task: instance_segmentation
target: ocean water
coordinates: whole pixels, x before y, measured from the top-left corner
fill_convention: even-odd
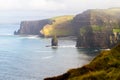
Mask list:
[[[87,64],[95,55],[91,53],[92,51],[93,50],[81,49],[77,49],[73,46],[75,46],[75,41],[71,39],[64,38],[60,38],[59,41],[59,47],[56,49],[54,49],[50,47],[45,47],[49,45],[50,45],[51,39],[49,38],[42,38],[35,36],[17,36],[13,35],[13,32],[19,28],[19,25],[6,24],[4,25],[0,25],[0,80],[43,80],[43,78],[53,76],[59,75],[63,73],[72,68],[74,68],[82,66],[85,64]]]

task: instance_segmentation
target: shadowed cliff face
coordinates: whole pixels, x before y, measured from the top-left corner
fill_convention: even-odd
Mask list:
[[[41,35],[40,32],[40,31],[45,25],[50,24],[51,24],[51,20],[47,19],[46,20],[32,21],[22,21],[20,25],[20,29],[16,32],[16,34],[23,35]]]
[[[96,10],[88,10],[82,13],[75,16],[73,20],[73,24],[76,28],[76,33],[80,39],[79,39],[80,41],[75,45],[78,47],[95,47],[106,48],[111,47],[117,43],[118,43],[120,38],[119,35],[116,36],[117,37],[115,41],[115,36],[115,35],[113,30],[116,29],[120,29],[120,18],[118,14],[119,12],[120,14],[120,9],[114,10],[115,9],[99,10],[94,9]],[[120,34],[120,32],[116,32],[118,33],[116,34]]]
[[[74,69],[69,70],[69,71],[62,75],[54,77],[48,78],[43,79],[46,80],[120,80],[120,44],[110,50],[108,51],[103,51],[95,58],[88,64],[80,68]]]

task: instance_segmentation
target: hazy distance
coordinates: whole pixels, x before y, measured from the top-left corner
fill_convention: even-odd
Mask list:
[[[20,23],[20,21],[25,20],[36,20],[48,18],[56,16],[65,15],[74,15],[80,13],[85,10],[90,9],[105,9],[115,7],[120,7],[120,0],[0,0],[0,24],[9,23]]]

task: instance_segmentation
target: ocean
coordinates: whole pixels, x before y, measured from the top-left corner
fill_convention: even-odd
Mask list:
[[[56,76],[61,74],[67,71],[72,68],[75,68],[80,67],[86,64],[91,61],[96,54],[93,54],[91,49],[79,49],[75,48],[75,44],[76,44],[75,40],[67,38],[59,38],[59,44],[58,48],[54,49],[50,47],[46,47],[51,44],[51,38],[39,38],[41,37],[31,35],[27,36],[13,35],[13,33],[14,31],[19,29],[19,25],[15,24],[0,24],[0,80],[43,80],[43,78],[47,77]]]

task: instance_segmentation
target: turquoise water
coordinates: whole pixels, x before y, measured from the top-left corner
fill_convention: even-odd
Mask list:
[[[19,25],[0,25],[0,80],[41,80],[46,77],[53,76],[61,74],[65,72],[69,69],[79,67],[89,62],[93,56],[92,54],[86,52],[88,51],[81,49],[77,49],[73,46],[75,46],[75,41],[71,39],[61,38],[59,40],[59,47],[56,49],[52,49],[51,47],[47,47],[45,46],[50,45],[51,38],[42,38],[35,36],[15,36],[14,37],[13,32],[19,28]]]

